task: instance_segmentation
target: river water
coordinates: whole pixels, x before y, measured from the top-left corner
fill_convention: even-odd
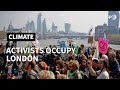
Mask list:
[[[66,38],[62,38],[60,39],[49,39],[43,40],[39,40],[40,46],[44,48],[44,47],[48,47],[50,45],[57,45],[58,40],[61,41],[66,41],[66,42],[70,40]],[[89,44],[88,43],[88,39],[86,38],[84,39],[72,39],[73,43],[74,43],[79,46],[82,44],[84,44],[86,48],[87,47],[91,45]],[[26,47],[28,42],[29,45],[33,45],[32,44],[31,42],[23,41],[19,41],[17,44],[18,47]],[[120,50],[120,45],[109,44],[109,46],[110,46],[116,50]],[[8,41],[2,41],[5,46],[5,43]],[[98,46],[98,42],[96,42],[96,46]],[[67,43],[66,43],[67,45],[69,44]]]

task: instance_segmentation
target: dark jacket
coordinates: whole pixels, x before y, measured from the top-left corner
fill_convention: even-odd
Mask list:
[[[115,61],[113,61],[110,63],[108,64],[110,65],[109,70],[111,71],[110,76],[112,76],[114,78],[118,77],[120,74],[120,69],[119,71],[120,67],[119,63],[116,59]]]

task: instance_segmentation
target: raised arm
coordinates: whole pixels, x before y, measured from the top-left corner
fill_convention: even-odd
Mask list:
[[[89,71],[92,76],[97,76],[97,75],[96,71],[92,68],[92,61],[88,61],[87,64]]]

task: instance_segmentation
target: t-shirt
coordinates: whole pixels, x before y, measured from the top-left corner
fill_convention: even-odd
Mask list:
[[[100,72],[102,71],[100,70],[98,71],[97,72],[98,76],[97,79],[109,79],[109,75],[107,71]]]
[[[80,71],[78,70],[76,70],[76,71],[72,73],[70,72],[68,73],[68,77],[71,79],[82,79],[82,76]]]
[[[69,75],[68,75],[71,80],[73,73],[69,72]]]

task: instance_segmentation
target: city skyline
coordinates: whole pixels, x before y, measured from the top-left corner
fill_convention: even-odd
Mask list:
[[[6,29],[7,29],[10,22],[11,20],[12,22],[12,26],[13,24],[14,28],[18,28],[25,27],[25,26],[27,22],[27,21],[31,21],[33,20],[35,24],[35,28],[37,31],[37,17],[40,12],[43,15],[41,16],[42,22],[44,18],[46,19],[46,23],[48,31],[52,26],[53,21],[58,28],[58,30],[66,31],[65,30],[64,24],[66,23],[70,23],[71,25],[71,30],[77,32],[83,32],[88,33],[88,32],[92,25],[93,27],[94,28],[99,25],[103,25],[104,23],[108,24],[108,11],[0,11],[0,30],[2,30],[5,25]]]

